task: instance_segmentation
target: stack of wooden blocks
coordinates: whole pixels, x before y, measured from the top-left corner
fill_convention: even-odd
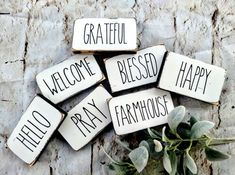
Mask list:
[[[167,51],[164,45],[153,46],[142,50],[137,50],[137,29],[135,19],[131,18],[106,19],[104,18],[85,18],[83,19],[77,19],[74,24],[74,30],[72,46],[72,50],[77,54],[52,67],[45,70],[36,76],[36,80],[41,93],[35,97],[21,118],[18,124],[7,141],[7,146],[20,158],[28,164],[33,165],[52,135],[57,130],[74,150],[79,150],[92,140],[101,131],[112,122],[116,134],[121,135],[167,123],[167,114],[174,108],[170,92],[169,91],[194,98],[214,104],[218,103],[225,77],[225,70],[221,68],[211,65],[171,52]],[[93,91],[71,110],[66,112],[56,106],[61,102],[95,85],[97,85]],[[105,52],[119,53],[119,55],[110,58],[104,59],[104,65],[107,73],[107,77],[111,90],[110,94],[100,83],[106,79],[93,54],[101,54]],[[125,93],[126,90],[141,86],[151,84],[153,87],[132,93]],[[115,93],[120,91],[124,92],[124,95],[115,95]]]

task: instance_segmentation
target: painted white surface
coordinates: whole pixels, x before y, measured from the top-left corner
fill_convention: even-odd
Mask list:
[[[144,90],[137,92],[124,95],[112,98],[108,103],[111,116],[114,128],[117,134],[120,135],[131,133],[137,131],[151,127],[157,126],[162,124],[167,123],[167,114],[174,108],[171,96],[169,92],[155,88]]]
[[[103,62],[105,62],[105,66],[109,82],[112,92],[115,92],[140,86],[155,82],[156,82],[162,62],[166,49],[164,45],[158,45],[156,46],[150,47],[139,51],[135,54],[131,54],[119,55],[108,59]]]
[[[103,18],[80,18],[82,19],[77,19],[74,23],[73,37],[72,48],[75,51],[128,51],[132,51],[136,50],[137,46],[137,33],[136,20],[133,18],[119,18],[115,19]]]
[[[81,102],[68,112],[68,115],[61,125],[58,130],[60,133],[70,145],[74,150],[78,150],[84,146],[88,143],[111,122],[111,120],[109,112],[107,103],[107,99],[109,99],[112,97],[102,85],[100,85],[95,89],[84,99]]]
[[[187,57],[176,53],[170,52],[166,58],[165,62],[158,86],[163,89],[175,92],[183,95],[188,96],[204,101],[212,103],[217,103],[219,100],[225,78],[225,71],[223,68],[204,63],[204,62]]]
[[[60,111],[45,101],[45,100],[38,96],[36,96],[31,103],[25,112],[22,116],[20,120],[10,136],[7,142],[8,147],[21,159],[28,164],[33,164],[36,159],[43,149],[51,136],[54,132],[62,120],[65,115]]]
[[[58,103],[78,93],[79,92],[88,88],[104,79],[104,76],[94,57],[91,55],[75,55],[70,58],[58,64],[43,71],[36,76],[36,80],[39,87],[43,95],[54,103]]]

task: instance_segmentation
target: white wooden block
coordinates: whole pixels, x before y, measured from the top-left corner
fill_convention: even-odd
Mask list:
[[[139,51],[135,54],[128,54],[116,56],[109,59],[105,60],[105,65],[109,82],[112,92],[115,92],[139,86],[144,85],[151,83],[156,82],[158,77],[159,72],[166,49],[164,45],[157,45],[159,46],[155,46],[144,49]]]
[[[95,59],[93,55],[76,55],[54,66],[43,71],[36,76],[36,80],[39,87],[43,95],[54,103],[56,104],[70,97],[83,90],[84,90],[101,81],[105,78],[100,68]]]
[[[60,133],[71,146],[74,150],[78,150],[84,146],[88,143],[111,122],[110,114],[108,109],[107,100],[112,97],[102,85],[100,85],[94,90],[84,99],[81,102],[68,112],[68,115],[61,125],[58,130]]]
[[[31,103],[23,115],[7,141],[7,146],[21,159],[28,164],[33,165],[43,149],[49,140],[51,136],[57,128],[65,116],[65,112],[55,107],[46,99],[40,96],[36,96]]]
[[[207,102],[212,103],[217,103],[219,100],[225,78],[226,71],[222,68],[199,61],[176,53],[170,52],[167,56],[164,65],[163,69],[158,86],[163,89],[167,90],[197,99]]]
[[[133,18],[119,18],[115,19],[101,18],[84,18],[75,20],[74,26],[72,46],[73,51],[87,52],[96,51],[135,51],[137,48],[137,37],[136,20]]]
[[[110,99],[108,103],[111,116],[116,134],[120,135],[125,134],[131,133],[136,131],[163,124],[167,122],[167,116],[170,111],[174,108],[171,96],[169,92],[165,91],[155,88],[145,90],[141,91],[116,97]]]

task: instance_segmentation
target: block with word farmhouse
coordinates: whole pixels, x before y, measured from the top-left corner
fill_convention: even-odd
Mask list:
[[[170,52],[167,56],[164,65],[163,69],[158,86],[163,89],[167,90],[197,99],[207,102],[216,104],[219,100],[225,78],[226,73],[224,69],[219,67],[208,64],[185,56]]]
[[[59,125],[65,116],[65,112],[55,107],[45,98],[38,95],[33,100],[23,115],[7,141],[7,146],[21,159],[28,164],[33,165],[52,135]]]
[[[72,50],[76,52],[89,52],[110,51],[136,51],[137,47],[137,37],[136,20],[133,18],[119,18],[115,19],[101,18],[81,18],[83,19],[78,19],[74,22],[74,26],[72,46]]]
[[[158,77],[159,72],[162,62],[166,50],[164,45],[157,45],[159,46],[150,47],[139,51],[135,54],[128,54],[116,56],[105,60],[105,65],[108,77],[109,82],[112,92],[115,92],[139,86],[144,85],[151,83],[156,82]]]
[[[68,115],[64,121],[58,129],[60,133],[71,146],[74,150],[78,150],[84,146],[88,143],[111,122],[110,114],[108,108],[107,103],[107,99],[110,99],[112,97],[103,86],[100,85],[94,90],[84,99],[81,102],[68,112]]]
[[[56,104],[70,97],[83,90],[84,90],[101,81],[105,78],[98,64],[95,59],[93,55],[76,55],[54,66],[43,71],[36,76],[36,80],[39,87],[43,95],[51,101]]]
[[[110,99],[108,103],[111,116],[116,134],[121,135],[130,133],[151,127],[163,124],[167,122],[167,117],[169,112],[174,108],[171,96],[169,92],[155,88],[145,90],[141,91],[116,97]]]

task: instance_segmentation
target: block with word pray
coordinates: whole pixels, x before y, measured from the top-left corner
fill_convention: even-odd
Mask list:
[[[111,116],[116,134],[121,135],[130,133],[151,127],[167,123],[167,118],[168,114],[174,107],[170,93],[166,91],[155,88],[144,90],[137,92],[116,97],[110,99],[108,103]]]
[[[207,102],[216,104],[219,100],[225,78],[226,73],[224,69],[213,65],[207,64],[201,61],[196,60],[176,53],[170,52],[167,56],[165,60],[164,66],[162,71],[158,85],[161,88],[167,90],[197,99]]]
[[[66,114],[61,110],[53,106],[53,104],[43,97],[38,95],[32,101],[23,115],[7,141],[7,146],[21,159],[28,164],[33,165],[52,135],[62,121]]]
[[[54,66],[43,71],[36,76],[36,80],[39,87],[43,95],[51,101],[56,104],[70,97],[83,90],[84,90],[101,81],[105,78],[98,64],[95,59],[93,55],[76,55]]]
[[[136,20],[133,18],[119,18],[115,19],[101,18],[83,18],[81,19],[77,19],[74,24],[73,38],[72,45],[72,51],[87,52],[112,51],[135,51],[137,48],[137,37]]]
[[[164,45],[157,45],[159,46],[155,46],[144,49],[139,51],[135,54],[128,54],[116,56],[105,60],[105,65],[108,77],[109,82],[112,92],[115,92],[135,87],[148,84],[151,83],[156,82],[158,77],[159,72],[162,62],[166,50]]]
[[[110,115],[107,104],[107,99],[110,99],[112,97],[102,85],[100,85],[94,90],[84,99],[81,102],[68,112],[68,115],[61,125],[58,130],[60,133],[71,146],[74,150],[78,150],[84,146],[90,141],[110,123],[111,121]]]

